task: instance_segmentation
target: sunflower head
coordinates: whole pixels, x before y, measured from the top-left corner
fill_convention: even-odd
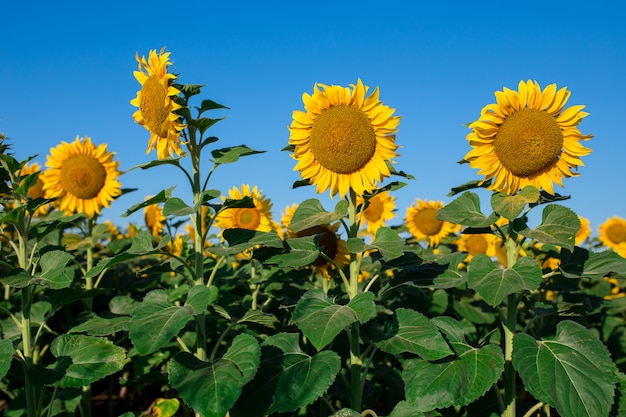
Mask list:
[[[496,244],[498,239],[494,234],[488,233],[481,233],[479,234],[461,234],[459,239],[456,242],[459,252],[467,252],[467,257],[464,261],[468,261],[478,254],[485,254],[490,257],[496,257]]]
[[[626,257],[626,220],[618,216],[614,216],[599,226],[599,238],[601,243],[609,249],[614,249],[621,257]]]
[[[395,201],[395,197],[390,195],[389,192],[385,191],[377,194],[370,198],[362,212],[361,223],[365,228],[367,234],[374,236],[379,228],[385,226],[386,222],[390,220],[396,216],[395,211],[396,206]],[[357,199],[357,204],[364,204],[365,201],[362,196]]]
[[[57,199],[53,204],[68,215],[76,213],[84,213],[90,218],[100,213],[102,208],[110,205],[111,201],[121,194],[121,185],[118,179],[120,174],[118,161],[114,161],[114,152],[107,152],[107,144],[94,145],[89,137],[82,138],[78,137],[71,143],[64,142],[52,149],[47,157],[46,170],[39,176],[43,184],[42,188],[45,198]]]
[[[164,224],[166,220],[166,217],[163,213],[163,209],[159,205],[155,204],[148,205],[144,209],[144,220],[146,225],[152,236],[158,237],[163,233],[164,229]]]
[[[579,246],[589,239],[591,235],[591,230],[590,223],[589,219],[579,216],[579,219],[581,226],[575,236],[575,246]]]
[[[428,242],[429,246],[435,247],[440,243],[443,238],[459,230],[459,226],[449,222],[441,220],[437,218],[438,212],[443,206],[443,202],[435,201],[427,201],[419,199],[406,210],[405,223],[407,228],[411,235],[418,240],[424,240]]]
[[[471,167],[479,170],[478,175],[485,175],[485,181],[492,181],[488,188],[513,195],[528,184],[554,195],[554,183],[563,186],[562,179],[579,175],[574,169],[584,165],[580,157],[590,154],[591,150],[582,145],[581,141],[590,139],[593,135],[582,135],[577,126],[588,113],[581,111],[585,106],[578,105],[563,109],[571,93],[564,87],[557,91],[556,84],[550,84],[542,91],[537,81],[520,81],[517,92],[506,88],[495,93],[496,103],[487,105],[483,108],[479,119],[469,125],[472,130],[466,137],[472,149],[464,157]]]
[[[262,231],[265,232],[273,230],[273,225],[271,212],[272,204],[270,200],[262,194],[262,192],[255,186],[251,189],[249,184],[243,184],[240,191],[236,186],[229,190],[229,198],[233,200],[239,200],[245,197],[252,197],[254,207],[242,208],[227,208],[218,213],[214,222],[218,228],[225,229],[235,228]],[[223,200],[227,199],[224,195]]]
[[[318,194],[329,190],[332,197],[338,193],[342,198],[352,189],[358,196],[372,191],[383,178],[391,175],[387,163],[397,156],[395,139],[400,117],[392,115],[396,111],[380,102],[378,87],[367,97],[368,88],[359,79],[356,85],[345,87],[333,85],[315,84],[313,95],[303,94],[305,111],[297,110],[293,112],[293,120],[290,126],[290,135],[289,144],[293,146],[292,157],[298,161],[294,169],[300,171],[301,177],[316,185]]]
[[[20,183],[21,185],[27,176],[41,172],[41,167],[36,161],[31,164],[25,163],[16,174],[21,178]],[[30,186],[27,191],[27,199],[34,200],[38,198],[44,198],[42,179],[38,177],[35,183]],[[45,204],[38,207],[33,214],[34,217],[44,217],[50,212],[50,204]],[[8,210],[14,205],[11,203],[4,204]]]
[[[185,155],[181,147],[180,133],[186,126],[181,122],[181,118],[175,111],[183,107],[174,100],[181,92],[172,85],[177,76],[168,72],[168,68],[171,64],[169,59],[170,53],[164,51],[164,47],[158,54],[155,50],[151,50],[147,59],[143,56],[135,55],[138,62],[138,71],[134,71],[134,76],[141,85],[136,97],[130,103],[139,108],[133,115],[135,121],[146,128],[151,134],[146,153],[156,148],[158,160],[173,156]]]

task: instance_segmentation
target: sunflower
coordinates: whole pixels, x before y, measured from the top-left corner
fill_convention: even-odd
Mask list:
[[[21,177],[20,185],[26,177],[41,171],[41,167],[36,161],[31,164],[28,163],[21,167],[20,171],[15,174]],[[38,177],[35,184],[31,185],[27,191],[28,199],[33,200],[40,198],[44,198],[43,189],[43,181]],[[50,204],[45,204],[38,207],[33,214],[34,217],[44,217],[50,212]],[[10,203],[5,205],[7,209],[11,209],[14,205]]]
[[[118,168],[119,162],[113,160],[114,152],[107,152],[107,144],[102,144],[96,147],[89,137],[82,138],[78,137],[71,143],[63,142],[56,147],[51,149],[46,164],[47,169],[39,177],[43,184],[43,190],[45,198],[53,198],[57,199],[53,204],[68,215],[76,213],[83,213],[91,218],[100,213],[101,209],[110,205],[111,201],[121,194],[121,185],[118,179],[120,172]]]
[[[367,205],[362,214],[361,221],[367,233],[374,237],[378,228],[385,226],[386,222],[396,216],[394,212],[396,206],[395,203],[395,197],[390,195],[386,191],[377,194],[369,200]],[[357,204],[363,204],[364,201],[362,197],[357,198]]]
[[[488,233],[481,233],[479,234],[461,234],[459,239],[456,242],[459,252],[467,252],[467,257],[464,261],[468,261],[478,254],[485,254],[490,257],[496,257],[496,245],[499,240],[494,234]]]
[[[583,135],[576,126],[589,114],[581,110],[586,106],[578,105],[562,110],[571,93],[564,87],[557,91],[556,84],[548,85],[542,92],[538,82],[530,81],[520,81],[517,92],[506,88],[495,93],[496,103],[487,105],[483,108],[479,119],[468,126],[473,130],[466,137],[473,149],[466,154],[464,159],[473,168],[479,169],[478,175],[485,175],[485,181],[494,180],[487,188],[512,195],[525,186],[530,185],[543,189],[550,194],[554,194],[554,182],[563,188],[562,179],[580,175],[572,170],[584,165],[580,158],[589,154],[591,150],[582,146],[581,141],[590,139],[593,135]]]
[[[318,244],[322,249],[320,250],[332,260],[341,268],[342,268],[350,263],[350,254],[347,249],[346,242],[337,233],[339,227],[339,223],[318,225],[296,232],[290,229],[289,224],[299,204],[294,204],[287,206],[281,218],[281,225],[286,229],[285,233],[288,238],[296,238],[317,235],[321,235]],[[313,262],[313,266],[317,274],[322,276],[327,279],[332,279],[328,268],[332,265],[321,255]]]
[[[602,244],[608,248],[616,251],[621,257],[626,257],[626,220],[618,216],[614,216],[599,226],[599,238]]]
[[[408,230],[412,236],[419,240],[426,240],[431,247],[437,246],[443,238],[459,230],[459,226],[449,222],[440,220],[437,217],[438,211],[444,206],[443,202],[435,201],[426,201],[419,199],[406,210],[405,223]]]
[[[148,60],[143,55],[140,59],[137,53],[136,58],[138,62],[138,71],[134,71],[134,76],[141,85],[136,97],[130,103],[139,108],[133,115],[135,121],[146,128],[151,134],[146,154],[155,148],[157,151],[157,158],[162,159],[185,154],[180,145],[180,133],[185,127],[176,111],[182,107],[174,99],[181,92],[172,85],[176,78],[174,74],[168,73],[167,69],[171,64],[169,58],[170,52],[164,53],[164,48],[157,54],[156,50],[150,50]]]
[[[315,84],[313,95],[303,93],[304,111],[294,110],[291,126],[289,144],[293,146],[292,157],[298,161],[293,170],[300,170],[300,175],[316,186],[317,194],[329,189],[331,197],[338,193],[343,198],[351,188],[359,196],[376,188],[376,182],[391,175],[388,162],[397,155],[396,150],[395,136],[401,117],[392,115],[396,110],[379,102],[379,91],[376,87],[370,96],[365,97],[368,89],[359,79],[352,88],[333,85]]]
[[[146,225],[152,236],[159,236],[163,233],[166,217],[163,213],[163,209],[157,204],[152,204],[144,208],[144,220]]]
[[[255,185],[251,191],[250,185],[242,184],[241,191],[236,187],[234,187],[228,191],[229,198],[233,200],[239,200],[245,197],[251,197],[253,201],[254,207],[248,208],[227,208],[218,213],[215,219],[215,223],[218,228],[225,229],[235,228],[262,231],[265,232],[273,230],[273,225],[271,212],[272,204]],[[225,195],[222,200],[226,200]]]
[[[579,220],[581,224],[579,231],[575,234],[575,246],[579,246],[590,238],[591,232],[590,223],[589,219],[579,216]]]

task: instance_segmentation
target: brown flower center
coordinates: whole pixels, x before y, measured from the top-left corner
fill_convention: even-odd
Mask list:
[[[340,174],[347,174],[355,172],[363,168],[370,160],[375,152],[377,142],[375,132],[367,115],[359,109],[344,105],[338,105],[325,110],[316,116],[311,130],[310,141],[311,151],[317,161],[324,167],[333,172]]]
[[[523,108],[509,115],[499,127],[493,143],[495,152],[503,166],[516,176],[525,177],[539,173],[557,162],[561,153],[563,144],[563,134],[555,117],[544,111],[530,108]]]
[[[615,244],[618,244],[626,242],[626,223],[615,223],[610,225],[607,229],[606,233],[609,240]]]
[[[103,187],[106,179],[106,170],[99,160],[90,155],[75,155],[64,161],[61,168],[60,181],[65,191],[78,198],[85,199],[90,199],[96,197]]]
[[[242,208],[237,210],[235,217],[236,228],[246,229],[251,230],[255,230],[260,226],[261,217],[259,211],[255,208]]]
[[[321,225],[319,225],[301,231],[297,233],[297,237],[303,237],[321,234],[318,245],[323,253],[331,259],[334,259],[338,251],[338,245],[336,235],[325,227]],[[320,266],[326,264],[327,260],[320,256],[314,261],[314,266]]]
[[[437,219],[438,210],[431,208],[424,208],[426,209],[419,210],[414,216],[413,220],[416,227],[423,234],[428,236],[435,235],[440,232],[443,225],[443,221]]]
[[[466,245],[468,253],[473,256],[478,254],[482,254],[486,253],[488,248],[488,244],[487,239],[483,236],[479,234],[475,234],[469,236],[466,240]]]
[[[151,132],[162,138],[167,138],[169,123],[168,117],[169,115],[169,107],[167,104],[167,89],[161,84],[156,76],[152,75],[143,83],[140,96],[140,107],[141,113],[146,125]]]

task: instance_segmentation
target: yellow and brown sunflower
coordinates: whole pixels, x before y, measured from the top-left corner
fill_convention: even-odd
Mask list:
[[[481,233],[479,234],[461,234],[459,238],[456,242],[459,252],[467,252],[466,262],[470,260],[475,256],[479,254],[485,254],[490,257],[496,257],[496,245],[500,239],[493,234],[489,233]]]
[[[589,154],[591,150],[582,145],[581,141],[590,139],[593,135],[583,135],[577,128],[581,120],[589,114],[581,110],[586,106],[578,105],[563,109],[571,93],[564,87],[557,91],[556,83],[549,85],[542,91],[537,81],[520,81],[517,92],[507,88],[495,92],[496,103],[487,105],[483,108],[479,119],[468,126],[473,130],[466,136],[472,148],[464,157],[472,168],[479,169],[478,174],[485,176],[485,181],[492,180],[489,189],[504,192],[512,195],[525,186],[530,185],[543,189],[550,194],[554,194],[554,183],[563,186],[562,179],[579,175],[574,169],[584,165],[580,158]]]
[[[599,238],[601,243],[609,249],[613,250],[623,257],[626,257],[626,219],[616,216],[614,216],[599,226]]]
[[[298,161],[294,169],[300,171],[300,176],[316,186],[317,194],[329,190],[332,197],[338,193],[343,198],[351,188],[358,196],[377,188],[376,182],[391,175],[387,163],[397,156],[395,138],[400,120],[400,116],[394,116],[395,109],[383,104],[379,99],[379,91],[376,87],[370,96],[366,96],[368,89],[359,79],[352,88],[333,85],[315,84],[313,95],[303,94],[304,111],[297,110],[293,112],[293,120],[290,126],[290,135],[289,144],[293,146],[292,157]]]
[[[253,201],[254,207],[248,208],[227,208],[218,213],[215,219],[215,226],[222,229],[228,229],[235,228],[262,231],[265,232],[273,230],[272,213],[271,215],[272,204],[270,200],[264,196],[256,185],[251,191],[249,184],[243,184],[240,191],[236,186],[228,191],[229,199],[235,200],[239,200],[245,197],[251,197]],[[225,195],[222,199],[226,200]]]
[[[417,199],[415,203],[407,208],[405,218],[405,224],[409,232],[415,239],[420,240],[427,241],[429,246],[433,247],[438,246],[442,239],[459,230],[459,226],[449,222],[437,219],[438,211],[444,206],[442,201],[429,201]]]
[[[183,107],[174,100],[181,92],[172,85],[176,78],[174,74],[168,73],[168,68],[171,64],[169,59],[170,53],[163,48],[158,54],[155,50],[150,50],[148,58],[136,56],[138,63],[138,71],[134,71],[134,76],[141,85],[136,97],[130,103],[139,108],[133,115],[135,121],[146,128],[151,134],[146,153],[156,148],[158,160],[173,156],[179,156],[185,153],[181,147],[180,133],[186,126],[181,122],[181,118],[175,111]]]
[[[166,217],[163,213],[163,209],[157,204],[152,204],[145,207],[144,210],[144,220],[147,227],[152,236],[159,237],[163,233]]]
[[[377,194],[369,200],[366,208],[362,211],[361,224],[365,229],[366,233],[370,235],[375,236],[377,230],[381,227],[385,226],[387,221],[388,221],[396,216],[395,211],[396,206],[395,201],[395,197],[390,195],[387,191]],[[360,196],[357,200],[357,204],[363,204],[364,200]]]
[[[113,200],[121,194],[121,185],[119,181],[120,170],[118,170],[119,162],[113,160],[115,153],[107,151],[107,144],[94,145],[89,137],[78,138],[72,143],[63,142],[56,147],[51,149],[45,164],[47,168],[39,177],[43,184],[43,191],[46,198],[57,198],[53,205],[67,214],[83,213],[91,218],[100,213],[103,207],[108,207]]]
[[[318,244],[322,252],[336,263],[341,269],[350,263],[350,254],[347,249],[346,242],[337,233],[339,227],[339,223],[318,225],[296,232],[290,229],[289,224],[299,204],[294,204],[287,206],[281,218],[281,224],[286,230],[285,234],[289,238],[295,238],[318,235],[321,235]],[[329,268],[334,268],[321,254],[313,263],[313,267],[318,275],[322,276],[326,279],[331,279]]]

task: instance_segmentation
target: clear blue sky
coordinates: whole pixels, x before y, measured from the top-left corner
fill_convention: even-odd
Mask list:
[[[213,116],[229,116],[213,129],[218,148],[243,144],[266,153],[245,158],[236,164],[219,168],[210,187],[225,191],[244,182],[259,186],[274,204],[274,216],[277,220],[285,206],[315,196],[313,187],[290,190],[299,176],[288,153],[280,151],[288,142],[292,110],[303,109],[301,94],[312,90],[315,82],[348,86],[360,77],[367,86],[381,88],[380,98],[402,116],[397,142],[401,147],[397,168],[417,177],[397,193],[398,223],[416,198],[449,202],[449,188],[480,178],[470,166],[457,164],[469,149],[466,124],[476,119],[484,105],[494,102],[494,92],[506,86],[516,90],[519,80],[534,79],[543,87],[554,82],[573,91],[568,105],[585,104],[590,115],[580,125],[581,132],[595,135],[586,145],[593,150],[577,178],[565,179],[565,188],[556,191],[573,197],[562,203],[590,220],[595,235],[599,224],[615,214],[626,218],[626,196],[623,179],[626,138],[623,127],[626,92],[626,28],[617,2],[382,2],[378,1],[256,2],[38,2],[5,1],[1,7],[0,40],[0,131],[7,135],[19,160],[36,153],[42,166],[50,148],[79,136],[90,136],[95,143],[107,143],[125,170],[156,157],[156,153],[145,154],[149,133],[131,119],[135,108],[129,104],[139,87],[132,73],[136,69],[135,52],[146,56],[149,50],[166,46],[182,83],[206,84],[201,98],[210,98],[232,108]],[[133,171],[120,177],[124,187],[139,189],[117,200],[102,216],[124,226],[128,220],[118,217],[130,206],[161,190],[180,183],[174,194],[188,200],[188,188],[172,167],[160,167],[145,171]],[[318,197],[329,210],[334,203],[326,194]]]

